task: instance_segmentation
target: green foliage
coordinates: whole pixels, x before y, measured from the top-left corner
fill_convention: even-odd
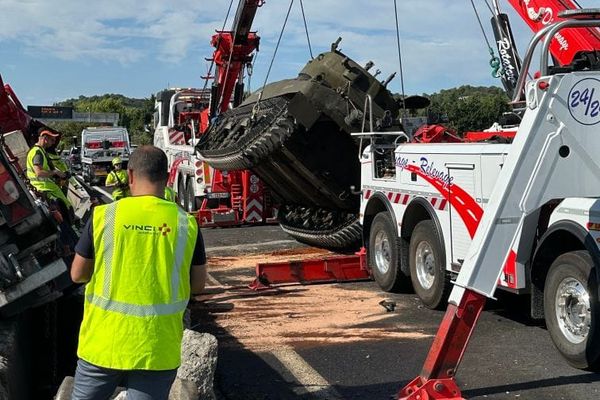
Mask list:
[[[493,123],[498,121],[502,113],[510,110],[508,103],[509,99],[502,89],[495,87],[475,87],[466,85],[456,88],[441,91],[429,96],[431,100],[430,112],[443,114],[447,115],[449,121],[448,125],[460,133],[468,131],[480,130],[489,128]]]
[[[153,94],[150,98],[141,99],[129,98],[119,94],[107,94],[100,96],[80,96],[76,99],[70,99],[54,104],[58,106],[72,106],[76,112],[102,112],[119,113],[119,126],[126,127],[129,133],[132,143],[140,145],[144,144],[148,144],[152,142],[152,133],[148,127],[151,125],[154,108],[155,98]],[[69,136],[79,136],[82,129],[91,124],[87,123],[67,122],[54,123],[53,126],[63,133],[65,137]]]

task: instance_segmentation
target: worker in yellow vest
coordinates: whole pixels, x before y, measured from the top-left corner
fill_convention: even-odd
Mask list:
[[[176,202],[176,195],[173,189],[168,186],[165,186],[165,190],[164,195],[165,200],[173,202]]]
[[[119,157],[115,157],[112,161],[113,170],[107,175],[105,185],[107,187],[116,187],[112,193],[113,200],[117,201],[122,198],[130,196],[128,176],[126,171],[122,169],[122,159]]]
[[[38,141],[28,152],[27,159],[26,175],[33,187],[45,196],[51,202],[55,202],[64,214],[64,218],[68,218],[74,208],[65,195],[60,186],[56,183],[55,179],[63,179],[67,177],[66,173],[57,169],[53,164],[48,154],[47,150],[55,145],[60,135],[57,133],[47,128],[41,128],[39,132]]]
[[[55,145],[47,150],[47,155],[50,163],[55,169],[64,173],[65,177],[63,178],[55,179],[55,181],[61,189],[66,196],[68,192],[68,188],[70,177],[69,168],[67,164],[61,157],[58,153]]]
[[[80,330],[78,349],[79,359],[75,375],[72,400],[107,399],[122,381],[126,382],[128,399],[166,399],[180,363],[183,317],[191,293],[196,294],[203,290],[206,278],[206,259],[203,241],[195,219],[173,203],[163,199],[166,180],[167,158],[163,151],[153,146],[142,146],[132,153],[127,170],[132,196],[110,204],[95,207],[76,247],[76,254],[70,271],[73,282],[87,283],[85,291],[84,315]]]

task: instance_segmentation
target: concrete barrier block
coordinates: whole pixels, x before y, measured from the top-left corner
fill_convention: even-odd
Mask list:
[[[177,376],[180,380],[192,382],[197,389],[198,399],[205,400],[214,400],[213,383],[217,360],[217,340],[214,336],[207,333],[201,333],[186,329],[184,332],[182,343],[182,363],[178,371]]]

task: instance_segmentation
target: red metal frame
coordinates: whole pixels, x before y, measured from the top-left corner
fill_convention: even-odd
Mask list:
[[[552,40],[550,47],[550,51],[563,67],[564,66],[571,64],[576,55],[581,52],[593,52],[600,49],[600,36],[595,29],[571,29],[564,30]],[[530,0],[526,2],[522,0],[507,0],[519,14],[524,21],[536,33],[551,23],[561,20],[557,16],[560,11],[580,9],[572,0]],[[535,20],[530,18],[530,13],[533,15],[539,15],[539,19]]]
[[[417,129],[413,136],[413,142],[420,143],[455,143],[464,141],[457,135],[455,131],[451,129],[441,125],[423,125]]]
[[[27,129],[32,119],[27,113],[12,89],[9,84],[4,84],[4,83],[0,75],[0,134],[10,132],[16,130],[21,130],[27,136]],[[29,143],[30,139],[31,138],[26,137]]]
[[[466,290],[458,305],[450,304],[442,321],[420,375],[398,392],[398,400],[416,400],[435,399],[456,400],[463,399],[460,391],[454,379],[457,368],[461,360],[479,317],[485,305],[486,300],[485,296],[470,290]]]
[[[516,135],[516,131],[505,131],[489,132],[473,131],[464,133],[464,142],[478,142],[488,140],[494,137],[500,137],[508,139],[513,139]]]
[[[309,284],[355,281],[367,280],[371,279],[371,274],[366,261],[366,251],[364,247],[361,250],[353,255],[338,255],[314,259],[282,261],[284,262],[260,263],[256,265],[256,278],[248,287],[257,291],[270,289],[275,285],[299,283],[304,285]]]
[[[229,172],[217,170],[213,170],[210,196],[217,197],[204,199],[201,207],[197,214],[197,220],[202,227],[223,226],[231,226],[249,223],[274,223],[275,208],[270,202],[268,191],[260,179],[250,171],[246,170]],[[213,206],[215,201],[219,202],[218,207]],[[218,198],[221,194],[223,198]]]

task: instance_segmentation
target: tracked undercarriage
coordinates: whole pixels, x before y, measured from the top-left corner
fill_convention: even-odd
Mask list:
[[[361,242],[361,230],[358,222],[359,196],[352,193],[351,186],[360,186],[360,168],[357,143],[350,133],[360,131],[364,113],[368,124],[371,113],[370,109],[364,110],[367,93],[372,100],[373,123],[382,129],[398,113],[398,105],[386,87],[363,68],[337,50],[335,44],[330,52],[322,54],[307,64],[297,78],[280,81],[267,85],[262,92],[255,93],[238,107],[223,113],[204,136],[204,140],[197,146],[200,157],[215,168],[223,170],[250,169],[269,185],[282,207],[279,217],[284,230],[300,241],[325,248],[346,249],[356,247]]]

